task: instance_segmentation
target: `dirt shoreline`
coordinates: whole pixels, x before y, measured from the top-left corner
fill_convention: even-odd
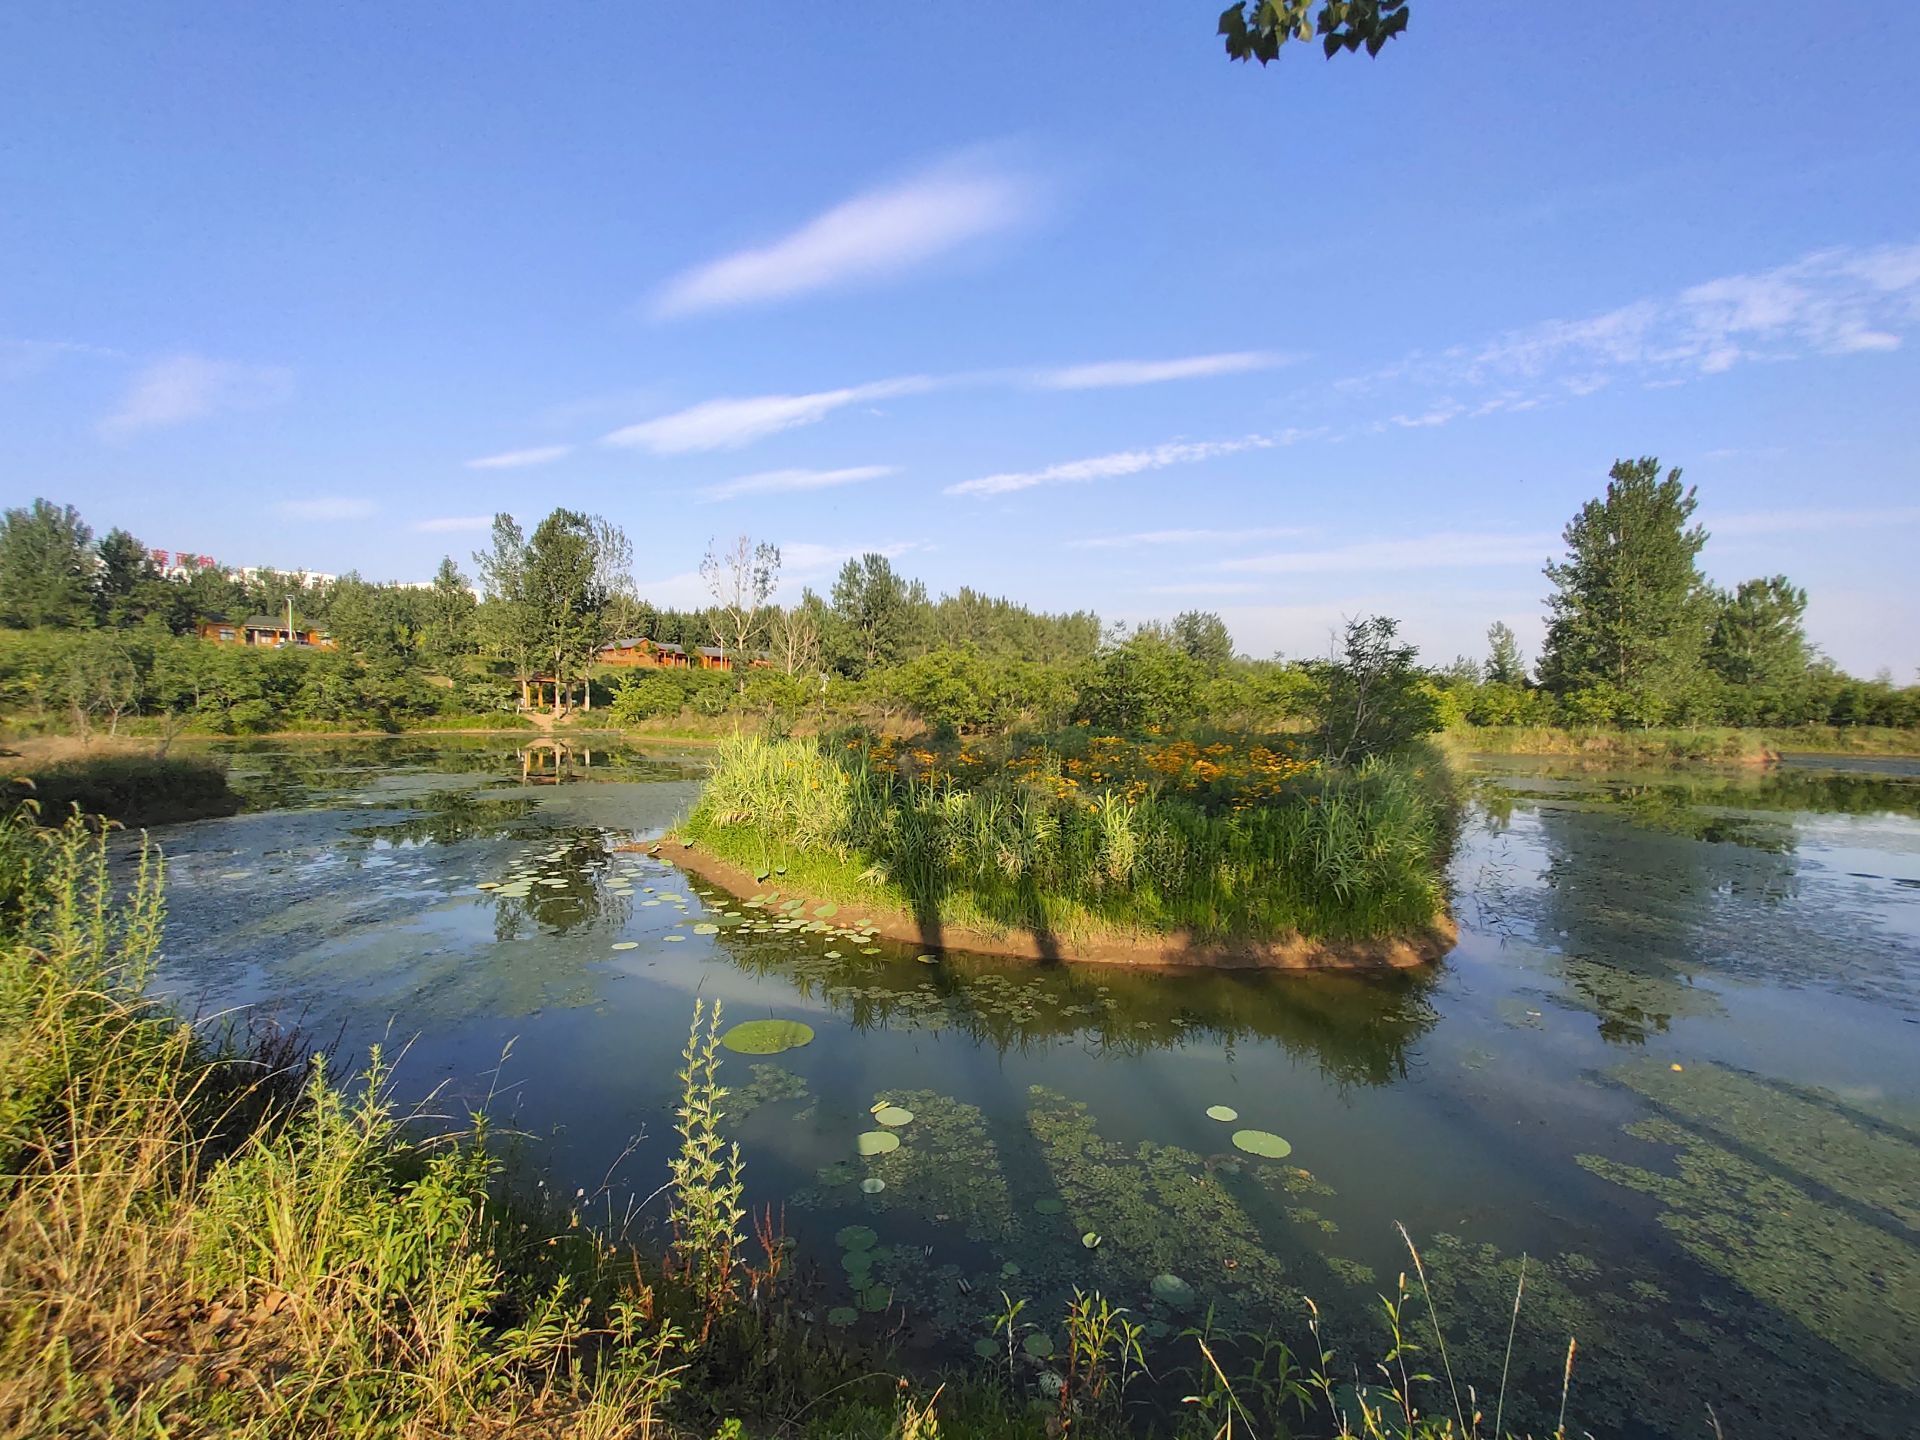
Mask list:
[[[1427,931],[1408,937],[1377,941],[1325,942],[1296,937],[1285,941],[1204,941],[1184,932],[1160,938],[1082,942],[1024,931],[995,934],[947,924],[923,924],[916,916],[895,907],[843,902],[835,924],[848,925],[870,920],[880,937],[933,950],[955,950],[1040,962],[1111,965],[1170,970],[1198,968],[1303,972],[1358,972],[1415,968],[1442,958],[1457,943],[1458,929],[1450,917],[1440,917]],[[746,870],[697,844],[690,849],[671,837],[658,845],[658,855],[742,899],[769,888]]]

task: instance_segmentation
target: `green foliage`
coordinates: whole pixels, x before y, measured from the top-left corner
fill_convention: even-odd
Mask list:
[[[1429,925],[1442,904],[1437,864],[1448,837],[1445,768],[1431,757],[1370,760],[1356,769],[1304,775],[1273,802],[1236,808],[1230,796],[1215,802],[1112,791],[1087,797],[1031,762],[996,770],[964,783],[948,775],[923,779],[876,769],[859,753],[833,759],[814,743],[736,738],[725,743],[686,830],[750,867],[797,850],[836,857],[893,890],[919,915],[993,928],[1016,927],[1044,933],[1105,928],[1157,933],[1185,929],[1204,936],[1360,938],[1404,933]]]
[[[1314,667],[1322,687],[1318,731],[1323,753],[1338,764],[1357,763],[1369,757],[1390,755],[1443,726],[1435,691],[1415,664],[1415,647],[1396,644],[1397,622],[1382,616],[1348,622],[1342,655]]]
[[[0,625],[31,628],[44,627],[68,628],[89,625],[94,619],[92,532],[74,508],[36,499],[30,507],[7,509],[0,517]]]
[[[225,764],[208,758],[142,754],[101,754],[35,767],[25,781],[15,780],[6,796],[36,800],[41,816],[61,819],[74,810],[136,827],[233,814],[240,808],[240,797],[229,788]]]
[[[1503,622],[1496,621],[1489,628],[1487,635],[1489,655],[1483,671],[1486,684],[1518,688],[1526,686],[1527,680],[1526,669],[1514,631]]]
[[[1644,726],[1696,718],[1704,709],[1702,653],[1713,600],[1696,563],[1707,532],[1689,524],[1697,504],[1693,489],[1683,489],[1678,468],[1661,478],[1656,458],[1615,463],[1604,498],[1588,502],[1565,529],[1566,559],[1548,564],[1545,573],[1557,589],[1548,601],[1550,616],[1540,671],[1542,686],[1561,697],[1580,697],[1580,714],[1593,723],[1614,722]]]
[[[716,1000],[709,1015],[698,998],[679,1076],[683,1092],[674,1127],[682,1143],[669,1165],[673,1269],[696,1295],[704,1314],[702,1337],[735,1299],[744,1238],[739,1226],[745,1218],[740,1147],[726,1144],[720,1128],[727,1091],[717,1083],[723,1006]]]
[[[1220,17],[1218,32],[1224,38],[1227,55],[1238,62],[1256,58],[1263,66],[1275,59],[1283,45],[1294,41],[1305,43],[1318,35],[1326,58],[1364,46],[1370,56],[1376,56],[1388,41],[1405,30],[1409,15],[1407,0],[1237,0]]]
[[[923,585],[900,578],[885,556],[872,552],[847,561],[833,585],[824,641],[828,661],[842,673],[856,679],[906,658],[924,642],[929,605]]]
[[[1105,652],[1095,661],[1081,688],[1075,717],[1095,727],[1120,733],[1141,733],[1175,727],[1195,717],[1203,672],[1199,662],[1155,631],[1143,631]]]

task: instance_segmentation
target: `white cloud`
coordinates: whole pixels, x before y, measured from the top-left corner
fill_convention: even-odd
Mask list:
[[[838,487],[897,474],[896,467],[875,465],[827,470],[796,468],[754,473],[706,487],[700,492],[706,501],[719,501],[751,494],[802,492]]]
[[[1127,387],[1264,370],[1288,363],[1291,357],[1265,352],[1230,352],[1159,361],[1115,361],[1062,368],[1041,373],[1034,382],[1045,389],[1083,389]]]
[[[122,353],[109,348],[76,341],[0,338],[0,383],[17,381],[42,372],[64,359],[76,358],[116,360],[125,358]]]
[[[1710,279],[1665,296],[1642,299],[1585,318],[1548,321],[1435,353],[1417,352],[1381,370],[1339,381],[1334,389],[1350,394],[1424,387],[1437,397],[1386,422],[1404,427],[1435,426],[1465,416],[1529,409],[1550,401],[1588,395],[1624,379],[1659,388],[1725,372],[1742,364],[1893,350],[1920,324],[1920,244],[1822,250],[1773,269]],[[1487,389],[1495,393],[1470,405],[1463,395]]]
[[[661,455],[738,447],[789,429],[815,424],[845,406],[929,391],[938,383],[926,377],[906,377],[802,395],[776,395],[714,399],[655,419],[624,427],[604,437],[608,445],[642,448]]]
[[[1298,537],[1311,532],[1301,527],[1249,527],[1236,529],[1175,529],[1076,539],[1066,542],[1070,549],[1127,549],[1154,546],[1197,544],[1233,544]]]
[[[556,461],[570,454],[573,448],[566,443],[511,451],[465,461],[467,469],[503,469],[522,468],[543,465]]]
[[[1143,593],[1160,596],[1241,596],[1260,593],[1268,588],[1267,583],[1252,581],[1193,580],[1157,584],[1146,587]]]
[[[999,473],[970,480],[946,487],[947,495],[999,495],[1044,485],[1083,483],[1197,462],[1250,449],[1271,447],[1276,442],[1270,437],[1250,436],[1239,440],[1207,442],[1173,442],[1145,450],[1127,451],[1060,463],[1036,471]]]
[[[416,522],[412,528],[419,533],[451,533],[484,531],[490,528],[493,517],[489,515],[433,517]]]
[[[1713,536],[1737,536],[1869,528],[1884,529],[1920,523],[1920,506],[1882,508],[1790,509],[1729,515],[1719,518],[1703,517],[1703,523]]]
[[[380,508],[371,500],[358,497],[333,496],[283,500],[273,507],[279,513],[289,518],[313,521],[334,521],[369,518]]]
[[[787,235],[764,246],[739,251],[678,275],[661,289],[654,304],[654,315],[665,318],[718,308],[770,301],[900,274],[967,243],[1006,229],[1029,216],[1036,202],[1033,187],[1024,177],[976,164],[950,164],[895,185],[867,191],[829,209]]]
[[[283,368],[242,365],[184,352],[152,363],[137,373],[118,409],[101,422],[101,433],[115,439],[141,430],[166,427],[206,417],[222,410],[252,408],[282,401],[291,393],[291,373]]]
[[[1528,565],[1539,567],[1556,552],[1560,537],[1550,532],[1528,534],[1445,532],[1405,539],[1365,541],[1337,547],[1234,558],[1219,562],[1219,570],[1265,574],[1352,573],[1366,571],[1395,571],[1441,568],[1471,568]]]

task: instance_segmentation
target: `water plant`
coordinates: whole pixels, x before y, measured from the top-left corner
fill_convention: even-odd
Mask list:
[[[737,1023],[719,1037],[719,1043],[736,1053],[752,1055],[770,1055],[805,1046],[813,1042],[815,1031],[803,1022],[784,1019],[761,1019]],[[720,1005],[716,1002],[716,1014]]]
[[[697,1295],[703,1311],[702,1339],[735,1297],[745,1238],[740,1229],[746,1213],[741,1203],[744,1187],[739,1145],[726,1143],[721,1128],[727,1090],[717,1082],[723,1003],[715,1001],[709,1014],[703,1000],[697,999],[679,1077],[683,1090],[674,1128],[682,1143],[669,1165],[670,1267]]]

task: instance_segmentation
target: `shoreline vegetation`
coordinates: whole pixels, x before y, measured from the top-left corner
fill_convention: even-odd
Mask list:
[[[744,1206],[745,1158],[728,1136],[720,1006],[694,1003],[660,1226],[648,1240],[632,1229],[648,1208],[602,1192],[561,1206],[506,1162],[485,1113],[449,1119],[397,1104],[392,1069],[376,1049],[361,1073],[335,1075],[332,1056],[267,1023],[209,1032],[146,995],[164,924],[164,865],[149,847],[126,885],[109,870],[104,835],[78,817],[49,830],[19,808],[1,820],[0,1011],[0,1434],[137,1440],[160,1434],[344,1440],[510,1435],[519,1440],[781,1436],[799,1440],[1004,1440],[1040,1434],[1322,1435],[1380,1440],[1497,1440],[1449,1384],[1344,1353],[1306,1301],[1282,1338],[1201,1324],[1153,1343],[1124,1306],[1077,1289],[1064,1315],[1028,1315],[1017,1296],[982,1302],[983,1359],[931,1373],[888,1341],[853,1337],[790,1253],[781,1216]],[[1435,1312],[1425,1264],[1408,1238],[1417,1284],[1390,1286],[1369,1340],[1389,1359],[1425,1348]],[[1574,1350],[1558,1395],[1536,1397],[1564,1438]],[[1148,1390],[1168,1379],[1189,1397],[1176,1407]],[[880,1294],[904,1326],[915,1297]],[[1474,1317],[1491,1334],[1508,1324],[1505,1312]]]
[[[737,737],[721,744],[700,800],[661,852],[723,885],[755,908],[778,907],[791,918],[801,895],[829,915],[842,903],[872,911],[883,928],[913,943],[1052,960],[1135,964],[1315,968],[1411,965],[1443,954],[1453,936],[1441,874],[1455,819],[1455,785],[1444,756],[1430,746],[1407,747],[1345,767],[1305,755],[1304,737],[1141,738],[1073,731],[985,746],[897,739],[860,732],[817,741]]]

